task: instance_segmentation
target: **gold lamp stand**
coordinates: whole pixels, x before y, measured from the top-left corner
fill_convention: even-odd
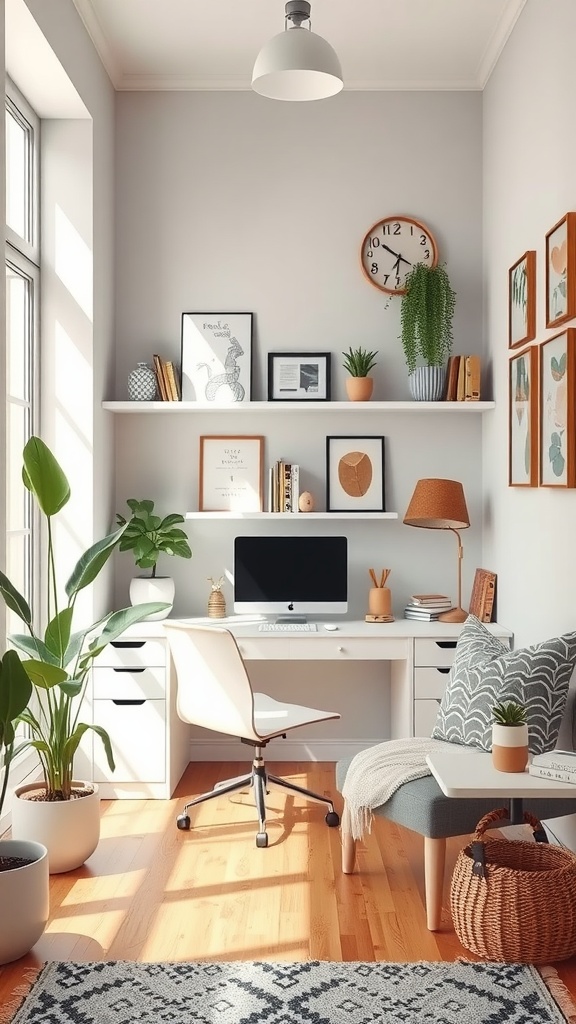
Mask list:
[[[457,539],[458,547],[458,575],[457,606],[445,612],[441,613],[438,617],[438,621],[456,623],[461,623],[465,621],[468,614],[461,606],[461,581],[462,569],[463,547],[459,533],[455,528],[448,528],[454,533]]]

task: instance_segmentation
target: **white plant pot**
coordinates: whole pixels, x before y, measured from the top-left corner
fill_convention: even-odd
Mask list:
[[[528,760],[528,727],[526,723],[511,726],[493,723],[492,728],[492,758],[494,767],[499,771],[516,773],[525,771]]]
[[[41,843],[18,840],[1,840],[0,845],[0,857],[20,857],[30,860],[30,864],[0,872],[0,965],[9,963],[27,954],[44,932],[49,914],[49,878],[47,849]]]
[[[15,790],[12,805],[12,835],[15,839],[32,840],[42,844],[48,849],[49,873],[61,873],[78,868],[90,857],[98,845],[100,834],[100,798],[97,785],[91,783],[73,782],[73,787],[93,789],[84,796],[67,801],[48,801],[27,799],[22,795],[42,788],[43,783],[37,782],[19,787]]]
[[[130,583],[129,594],[132,606],[150,602],[161,602],[170,604],[168,608],[162,611],[146,616],[146,620],[159,620],[167,618],[172,609],[175,593],[175,584],[172,577],[137,577],[132,579]]]

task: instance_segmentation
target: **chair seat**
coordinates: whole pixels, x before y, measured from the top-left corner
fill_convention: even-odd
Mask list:
[[[431,775],[403,784],[384,805],[374,809],[374,814],[388,819],[429,838],[445,838],[469,834],[473,832],[479,820],[498,805],[496,798],[459,799],[445,796],[436,781]],[[576,813],[576,791],[574,799],[531,799],[525,808],[540,818],[545,820]],[[336,763],[336,787],[341,792],[352,757]]]
[[[262,740],[267,740],[288,731],[306,724],[333,719],[340,717],[339,713],[320,710],[304,706],[291,704],[276,700],[268,695],[260,692],[254,692],[254,720],[255,730]]]

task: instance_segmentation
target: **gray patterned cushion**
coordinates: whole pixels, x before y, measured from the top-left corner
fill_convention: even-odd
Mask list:
[[[548,751],[555,747],[566,703],[569,682],[576,660],[576,631],[527,648],[511,651],[474,616],[469,615],[459,636],[449,680],[438,714],[432,737],[456,743],[476,746],[488,751],[491,747],[492,708],[496,702],[513,700],[525,703],[528,711],[529,749],[533,754]]]

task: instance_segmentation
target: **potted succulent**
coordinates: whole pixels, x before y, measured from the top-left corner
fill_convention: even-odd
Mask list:
[[[401,339],[409,374],[409,385],[412,396],[417,400],[438,401],[444,396],[446,361],[451,352],[453,343],[453,332],[452,325],[455,307],[455,296],[445,266],[437,265],[431,268],[421,263],[416,263],[407,275],[405,282],[406,291],[402,298],[401,309]]]
[[[494,767],[499,771],[516,773],[525,771],[528,759],[528,737],[527,710],[524,704],[511,700],[507,702],[499,702],[492,709],[493,724],[492,729],[492,758]]]
[[[14,838],[37,840],[47,847],[50,872],[62,872],[80,866],[95,849],[99,839],[100,823],[98,787],[94,784],[76,781],[73,772],[74,761],[83,735],[92,729],[103,743],[110,769],[115,767],[108,733],[99,726],[81,722],[79,717],[93,661],[108,644],[149,613],[162,609],[162,604],[148,604],[105,614],[98,622],[73,632],[73,617],[78,594],[94,581],[120,541],[124,529],[118,530],[92,545],[80,558],[64,588],[66,600],[60,597],[53,539],[53,518],[69,501],[70,489],[66,476],[52,453],[40,438],[32,436],[23,451],[23,480],[46,520],[47,552],[45,605],[48,623],[44,630],[35,623],[28,603],[4,574],[0,572],[0,592],[6,604],[23,622],[28,633],[10,636],[11,643],[28,657],[21,662],[32,684],[33,697],[17,719],[29,727],[30,736],[18,748],[31,747],[38,753],[43,780],[17,788],[12,805],[12,834]]]
[[[376,364],[376,351],[370,352],[360,347],[356,349],[350,347],[348,352],[342,352],[344,359],[343,367],[351,374],[346,380],[346,388],[349,399],[353,401],[364,401],[369,400],[372,394],[374,381],[369,375],[370,371]]]
[[[192,553],[185,532],[175,525],[185,521],[181,514],[170,514],[163,518],[154,514],[154,502],[150,500],[139,500],[131,498],[127,502],[132,514],[130,520],[117,513],[117,523],[125,528],[119,546],[120,551],[132,550],[136,566],[142,569],[151,569],[150,575],[132,578],[130,586],[130,599],[133,605],[144,601],[159,600],[166,603],[166,610],[148,615],[147,619],[159,619],[166,618],[173,606],[175,590],[174,580],[169,576],[156,576],[156,564],[161,553],[191,559]]]
[[[14,839],[0,841],[0,905],[2,909],[0,916],[0,964],[6,964],[26,954],[41,936],[49,915],[49,891],[48,852],[46,847],[36,842]],[[5,652],[0,662],[0,762],[4,767],[4,775],[0,790],[0,817],[5,802],[10,768],[14,754],[15,726],[20,716],[27,706],[32,693],[32,685],[15,650]]]

